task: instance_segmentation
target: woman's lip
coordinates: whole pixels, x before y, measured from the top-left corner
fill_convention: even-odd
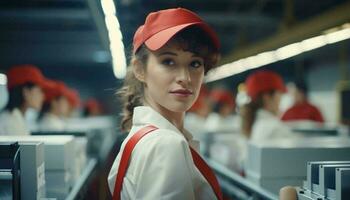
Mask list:
[[[187,97],[193,94],[190,90],[173,90],[175,91],[170,91],[170,93],[176,96],[185,97]]]
[[[189,95],[193,93],[189,90],[173,90],[175,91],[170,91],[170,93],[179,94],[185,94]]]

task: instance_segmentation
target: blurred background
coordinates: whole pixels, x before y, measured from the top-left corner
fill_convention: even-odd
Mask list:
[[[95,95],[107,107],[106,111],[111,114],[118,110],[113,96],[115,89],[120,86],[121,80],[114,76],[108,31],[105,21],[105,17],[100,1],[88,0],[13,0],[0,2],[0,23],[1,27],[0,38],[0,70],[3,74],[12,66],[18,64],[35,64],[50,78],[63,80],[69,85],[78,89],[83,99]],[[116,15],[119,21],[126,59],[130,57],[132,37],[137,27],[142,24],[147,13],[160,9],[174,7],[184,7],[195,11],[217,31],[222,45],[222,64],[230,63],[234,61],[268,51],[275,50],[284,46],[323,34],[327,30],[346,24],[349,19],[348,9],[349,2],[345,0],[324,0],[320,1],[286,0],[222,0],[215,1],[207,0],[166,1],[158,0],[121,0],[115,2]],[[349,40],[344,40],[324,46],[278,61],[261,66],[279,72],[287,82],[297,77],[304,77],[310,86],[310,94],[327,114],[326,119],[334,122],[338,120],[336,109],[327,109],[327,104],[336,104],[336,89],[339,82],[348,80],[349,62]],[[235,92],[239,83],[243,82],[250,70],[247,66],[243,72],[223,78],[210,84],[216,84],[223,85]]]
[[[306,163],[312,161],[349,160],[350,146],[349,134],[350,114],[350,0],[344,0],[155,0],[1,0],[0,5],[0,110],[4,109],[9,99],[7,73],[12,67],[20,65],[32,65],[37,67],[47,79],[64,81],[65,87],[75,91],[72,103],[72,110],[67,121],[67,128],[58,130],[43,130],[34,125],[38,113],[29,112],[25,117],[33,135],[71,135],[86,138],[75,141],[84,150],[78,149],[79,156],[79,168],[74,180],[70,186],[57,192],[54,188],[60,188],[55,181],[56,177],[51,168],[44,168],[50,180],[46,180],[48,188],[42,196],[53,197],[60,199],[111,199],[106,180],[109,170],[124,137],[119,128],[121,106],[115,94],[122,85],[131,54],[133,36],[137,28],[142,25],[147,14],[161,9],[183,7],[195,12],[213,27],[218,34],[221,44],[221,60],[217,68],[207,75],[205,81],[205,97],[211,97],[206,108],[201,101],[190,112],[205,111],[204,115],[209,121],[200,121],[209,125],[199,132],[198,119],[189,118],[187,126],[203,144],[202,154],[214,162],[210,164],[221,177],[227,199],[245,199],[256,194],[256,199],[275,199],[280,187],[288,184],[302,186],[301,180],[306,180]],[[291,129],[303,137],[316,136],[309,141],[266,144],[262,143],[247,145],[247,138],[232,136],[241,132],[240,111],[243,105],[250,102],[245,79],[258,70],[269,70],[279,74],[287,88],[287,92],[282,96],[278,116],[279,117],[296,102],[293,96],[296,81],[300,81],[307,89],[307,97],[312,104],[318,108],[323,118],[321,124],[287,124]],[[286,169],[293,165],[301,166],[297,174],[283,171],[282,175],[270,176],[266,170],[279,163],[263,163],[269,156],[257,153],[272,147],[278,152],[282,152],[281,148],[290,148],[289,154],[282,154],[277,159]],[[211,113],[219,113],[221,104],[227,104],[231,118],[209,117]],[[22,139],[0,139],[0,142],[18,142],[23,145]],[[311,146],[320,150],[313,154],[303,148]],[[246,196],[233,195],[243,191]],[[261,166],[261,171],[257,172],[255,166]],[[301,160],[291,159],[303,155]],[[253,183],[262,187],[257,190]],[[253,173],[259,173],[258,177],[253,177]],[[290,159],[284,162],[285,155]],[[50,163],[49,158],[42,159]],[[43,142],[50,146],[51,142]],[[216,135],[208,133],[223,133]]]

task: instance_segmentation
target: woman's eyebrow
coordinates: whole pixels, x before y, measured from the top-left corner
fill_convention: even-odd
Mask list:
[[[202,58],[199,54],[194,54],[190,57],[197,57]]]
[[[165,51],[167,52],[162,52],[158,54],[158,56],[167,55],[172,55],[177,56],[177,54],[173,52],[171,52]]]

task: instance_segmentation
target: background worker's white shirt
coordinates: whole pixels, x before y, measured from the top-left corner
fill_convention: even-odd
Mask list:
[[[263,109],[259,109],[256,114],[255,122],[254,122],[252,130],[251,139],[253,141],[258,141],[276,139],[285,139],[292,138],[296,137],[291,131],[288,126],[287,126],[281,122],[279,118],[268,111]]]
[[[22,114],[19,109],[16,108],[11,111],[5,110],[1,113],[0,114],[0,135],[29,135],[30,133],[23,115]]]
[[[123,151],[126,143],[135,132],[148,125],[153,125],[160,128],[142,138],[134,148],[126,175],[124,179],[121,195],[121,199],[126,200],[130,199],[155,200],[177,200],[206,199],[210,200],[217,199],[212,189],[205,179],[194,165],[190,151],[189,144],[194,147],[196,142],[192,140],[191,134],[187,133],[182,134],[178,129],[152,108],[144,106],[134,108],[133,126],[128,136],[123,143],[120,152]],[[113,165],[108,177],[109,186],[111,193],[113,193],[116,176],[120,161],[121,154],[119,153]]]
[[[236,133],[240,131],[240,118],[237,116],[232,114],[225,117],[222,116],[217,113],[211,113],[208,117],[205,124],[205,128],[210,132],[215,133],[231,133],[236,132]]]
[[[40,121],[38,125],[40,127],[38,127],[40,131],[61,131],[65,130],[66,126],[66,125],[65,121],[61,118],[55,115],[50,113],[46,113]]]
[[[206,122],[206,118],[200,116],[194,113],[186,113],[184,124],[185,129],[189,131],[193,136],[195,140],[203,141],[204,139],[204,134],[208,132],[205,126]]]

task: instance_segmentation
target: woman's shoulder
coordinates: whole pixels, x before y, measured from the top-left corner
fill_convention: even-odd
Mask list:
[[[149,133],[141,139],[138,143],[135,148],[135,151],[142,149],[140,152],[145,153],[154,151],[156,148],[159,153],[160,153],[171,150],[172,149],[176,150],[183,149],[187,144],[187,142],[184,136],[177,132],[169,129],[165,129],[159,128]]]

